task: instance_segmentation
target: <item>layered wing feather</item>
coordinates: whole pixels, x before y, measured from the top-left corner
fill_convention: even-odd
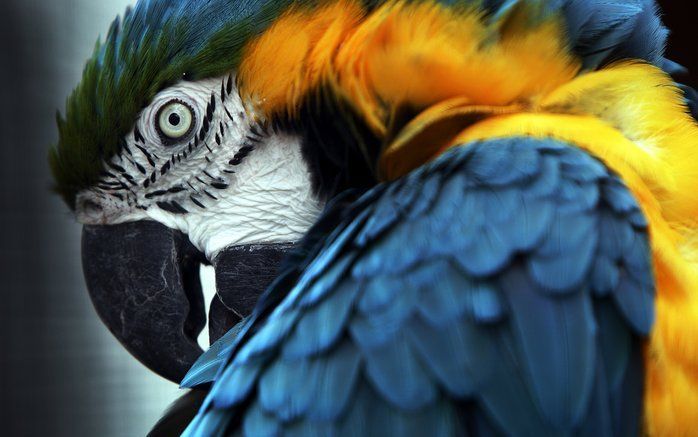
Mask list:
[[[654,285],[645,219],[623,183],[601,163],[577,148],[550,140],[511,138],[472,144],[451,151],[400,180],[374,188],[350,206],[332,209],[311,236],[306,258],[292,274],[274,284],[240,336],[223,338],[192,370],[184,385],[197,385],[215,379],[207,401],[185,435],[377,435],[636,435],[640,424],[643,382],[641,343],[652,327]],[[328,234],[328,223],[334,221],[335,229]]]

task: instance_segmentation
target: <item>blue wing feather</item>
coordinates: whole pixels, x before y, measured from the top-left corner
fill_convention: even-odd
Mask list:
[[[398,333],[387,342],[374,348],[364,350],[364,356],[366,361],[365,376],[379,394],[402,411],[409,412],[417,411],[431,404],[437,396],[437,388],[433,383],[429,374],[419,359],[416,358],[414,349],[404,334]]]
[[[595,371],[595,346],[596,326],[592,311],[591,297],[583,288],[561,298],[551,300],[548,295],[524,269],[519,267],[504,273],[500,281],[510,306],[511,323],[514,337],[521,350],[523,369],[529,373],[527,380],[535,401],[548,422],[561,431],[566,431],[578,425],[586,413]]]
[[[208,400],[187,435],[204,435],[227,414],[230,433],[242,432],[247,435],[459,435],[619,435],[637,429],[641,414],[642,358],[639,345],[653,322],[653,278],[646,226],[636,202],[615,175],[583,151],[552,140],[513,138],[472,144],[454,150],[400,180],[374,188],[352,206],[344,206],[335,229],[325,240],[309,234],[310,260],[299,262],[294,281],[279,283],[268,291],[243,338],[223,340],[240,346],[215,347],[231,354],[215,382]],[[221,358],[203,359],[191,372],[201,375],[200,368]]]
[[[337,420],[345,410],[357,381],[362,363],[360,351],[348,338],[344,338],[333,353],[325,359],[321,358],[315,359],[318,370],[316,385],[315,396],[309,407],[307,415],[309,420],[328,422]]]
[[[295,330],[284,343],[283,352],[286,357],[301,357],[310,356],[322,352],[336,343],[346,325],[357,294],[356,288],[342,284],[335,289],[333,294],[326,299],[323,304],[311,308],[305,312],[296,325]]]
[[[260,437],[275,437],[279,435],[281,431],[281,425],[274,415],[265,413],[260,406],[259,402],[255,402],[249,409],[243,420],[243,431],[245,435]]]
[[[264,363],[262,359],[252,361],[227,367],[216,379],[216,383],[211,392],[211,398],[216,406],[221,409],[234,404],[245,398],[253,389],[257,378],[261,371]]]

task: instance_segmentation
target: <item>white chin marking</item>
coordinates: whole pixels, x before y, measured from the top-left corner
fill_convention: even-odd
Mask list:
[[[194,245],[211,260],[227,246],[295,242],[301,239],[320,214],[323,204],[313,194],[310,174],[302,157],[300,138],[285,134],[273,135],[257,146],[237,168],[231,185],[224,190],[214,192],[218,200],[208,202],[206,209],[189,208],[189,213],[181,215],[172,214],[155,207],[149,208],[147,213],[150,218],[187,234]]]

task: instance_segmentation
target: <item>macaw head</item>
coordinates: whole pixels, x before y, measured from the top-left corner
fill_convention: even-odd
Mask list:
[[[657,18],[654,1],[461,1],[455,3],[345,0],[315,1],[291,0],[143,0],[114,23],[85,68],[83,79],[68,101],[64,116],[58,116],[59,142],[49,153],[56,189],[84,226],[83,261],[88,290],[102,319],[127,349],[153,370],[170,379],[179,380],[201,352],[195,340],[206,321],[198,274],[201,263],[216,267],[218,294],[210,313],[211,336],[215,339],[252,310],[256,298],[274,278],[280,261],[316,220],[326,201],[347,188],[366,189],[385,179],[397,177],[432,157],[467,126],[492,116],[521,111],[580,74],[621,59],[632,58],[667,66],[662,56],[666,32]]]

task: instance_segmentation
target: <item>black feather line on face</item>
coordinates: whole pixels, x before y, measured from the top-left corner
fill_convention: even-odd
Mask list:
[[[165,202],[158,202],[156,203],[158,207],[168,212],[175,214],[185,214],[189,212],[176,201],[167,201]]]
[[[224,109],[226,114],[232,123],[235,125],[236,123],[234,118],[226,107],[224,105]]]
[[[153,159],[151,154],[143,147],[135,143],[135,147],[139,149],[146,158],[148,162],[149,165],[154,168],[156,165],[154,160]]]
[[[111,162],[107,162],[107,165],[112,169],[122,175],[126,174],[126,170],[121,166]]]
[[[228,163],[230,165],[237,166],[253,151],[255,147],[253,144],[245,143],[238,151]]]
[[[210,187],[211,185],[212,187],[220,190],[226,189],[230,186],[226,183],[220,182],[214,182],[210,183]]]
[[[123,176],[126,180],[127,182],[133,186],[135,186],[137,185],[134,178],[129,174],[128,173],[124,173],[120,175]]]
[[[211,116],[209,116],[209,119],[212,119],[213,112],[214,114],[216,110],[216,98],[215,94],[212,93],[209,105],[211,114]]]
[[[116,179],[116,176],[113,174],[105,170],[104,169],[101,173],[100,171],[100,177],[105,178],[109,178]]]
[[[155,197],[160,197],[165,195],[169,193],[168,192],[167,190],[157,190],[146,194],[145,197],[147,199],[151,199]]]
[[[134,138],[136,142],[140,143],[144,143],[145,141],[145,140],[137,126],[136,126],[134,130]]]
[[[203,209],[206,209],[206,206],[195,198],[194,195],[190,195],[189,198],[195,205]]]

